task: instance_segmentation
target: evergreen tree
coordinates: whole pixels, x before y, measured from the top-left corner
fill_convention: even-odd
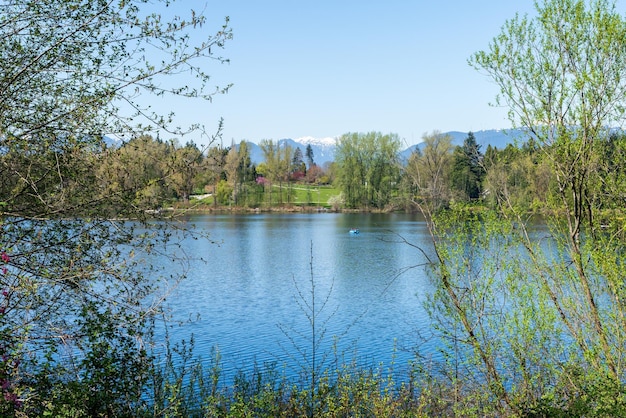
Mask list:
[[[314,157],[314,153],[311,144],[307,144],[306,151],[306,156],[309,167],[310,169],[314,164],[315,166]]]
[[[293,173],[300,172],[303,177],[306,172],[306,167],[303,161],[303,156],[302,151],[298,146],[294,151],[291,163]]]
[[[465,199],[476,199],[480,197],[482,181],[485,173],[483,165],[483,156],[480,150],[480,146],[477,142],[473,133],[470,131],[464,141],[463,145],[455,149],[453,158],[452,185],[455,190]]]

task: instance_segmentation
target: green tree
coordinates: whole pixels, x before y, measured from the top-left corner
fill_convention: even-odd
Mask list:
[[[198,173],[202,164],[203,158],[202,152],[198,148],[194,142],[187,142],[184,147],[177,146],[173,142],[170,146],[174,148],[171,153],[172,157],[170,164],[168,176],[168,183],[176,193],[176,197],[182,200],[183,202],[188,203],[191,195],[194,191],[195,186]]]
[[[521,149],[510,144],[502,151],[489,147],[485,155],[485,162],[486,172],[483,183],[486,201],[494,207],[514,207],[521,211],[533,211],[538,210],[542,211],[550,206],[549,199],[554,180],[550,166],[545,159],[539,157],[532,152],[530,147],[525,146]]]
[[[150,324],[158,311],[165,281],[159,281],[159,273],[139,264],[143,256],[168,236],[151,223],[149,233],[135,231],[146,218],[146,204],[138,204],[136,191],[146,190],[146,184],[127,186],[123,177],[114,185],[99,176],[110,149],[103,151],[103,135],[118,135],[135,141],[151,130],[180,135],[202,127],[175,128],[171,115],[154,112],[151,107],[167,96],[207,100],[224,89],[214,90],[202,66],[209,59],[224,61],[216,54],[232,36],[227,22],[213,34],[200,27],[207,22],[202,14],[191,12],[189,19],[162,17],[145,1],[0,1],[0,205],[0,245],[6,269],[0,277],[3,306],[0,318],[0,336],[11,335],[11,340],[2,339],[0,356],[12,358],[16,380],[2,381],[3,391],[19,398],[19,416],[134,416],[144,409],[151,360],[143,341],[150,340]],[[182,70],[191,72],[193,77],[177,78]],[[5,413],[5,395],[0,400],[0,410]]]
[[[226,158],[230,149],[222,147],[220,144],[209,148],[205,159],[204,174],[213,186],[212,191],[214,195],[217,193],[218,185],[221,180],[226,180],[226,174],[225,170],[226,162]],[[214,199],[214,206],[217,207],[218,203],[218,199]]]
[[[622,359],[626,354],[626,304],[621,269],[626,255],[623,224],[612,217],[604,217],[600,210],[602,174],[601,149],[609,137],[607,127],[623,118],[626,72],[626,22],[609,1],[550,0],[536,4],[536,18],[516,17],[508,21],[486,51],[477,52],[469,62],[489,74],[501,89],[498,103],[508,105],[512,124],[526,128],[535,140],[533,146],[550,168],[555,184],[549,202],[554,210],[547,220],[550,232],[538,238],[526,216],[504,198],[497,214],[459,211],[429,221],[435,248],[433,277],[437,288],[431,308],[435,319],[442,321],[438,328],[451,343],[449,353],[458,367],[448,373],[461,393],[468,393],[465,383],[474,380],[476,387],[459,413],[467,413],[478,403],[491,406],[478,414],[519,415],[621,416],[626,409],[623,384],[626,375]]]
[[[623,162],[626,157],[626,136],[621,132],[612,132],[609,136],[608,140],[602,143],[598,168],[599,173],[597,186],[599,190],[598,203],[599,207],[603,210],[620,210],[624,205],[624,190],[626,190],[626,171]]]
[[[292,146],[286,145],[282,147],[279,147],[278,163],[279,175],[278,174],[279,181],[279,203],[283,204],[283,184],[287,182],[287,202],[291,203],[292,191],[291,175],[293,172],[293,156],[294,154]]]
[[[173,151],[170,145],[160,140],[156,140],[148,135],[143,135],[129,141],[119,148],[110,150],[102,156],[102,163],[98,168],[98,174],[103,192],[100,197],[105,201],[111,196],[118,196],[123,199],[131,201],[136,208],[155,210],[159,208],[165,199],[172,196],[167,185],[167,179],[169,171],[168,162],[172,157]]]
[[[248,191],[257,187],[255,183],[256,177],[256,167],[252,164],[248,144],[246,141],[241,141],[238,148],[238,157],[239,155],[237,174],[238,181],[237,194],[238,198],[242,193],[244,196],[244,204],[257,204],[255,199],[250,200],[250,198],[255,196]]]
[[[438,210],[447,206],[452,196],[450,185],[450,165],[452,158],[452,138],[437,131],[430,134],[426,134],[422,137],[424,145],[422,150],[416,149],[409,158],[405,172],[405,176],[416,190],[417,194],[414,198],[419,204],[429,208],[429,213]]]
[[[272,190],[273,184],[278,183],[279,189],[279,195],[276,203],[283,204],[283,187],[284,183],[290,184],[289,180],[292,170],[292,147],[288,146],[281,147],[279,143],[272,140],[262,140],[259,145],[263,152],[265,161],[264,176],[268,180],[269,196],[269,203],[272,204]],[[291,195],[291,191],[288,186],[287,198],[290,202]]]
[[[338,185],[343,191],[346,204],[350,207],[367,207],[372,206],[382,208],[390,202],[399,180],[399,171],[398,154],[401,142],[397,134],[390,134],[384,135],[377,132],[371,132],[366,134],[356,133],[344,134],[339,138],[335,156],[338,170],[336,180]]]
[[[336,151],[335,158],[336,167],[339,169],[336,181],[343,193],[345,203],[350,207],[366,206],[366,197],[365,190],[367,182],[365,163],[363,160],[364,156],[361,148],[362,146],[359,139],[360,135],[356,133],[352,134],[345,134],[340,137]]]
[[[306,151],[305,153],[309,168],[309,169],[313,166],[315,165],[314,158],[314,152],[312,147],[311,144],[307,144]]]
[[[463,199],[476,199],[480,197],[482,181],[485,173],[483,165],[483,156],[480,150],[480,145],[477,144],[474,134],[469,132],[462,146],[455,149],[453,157],[452,166],[451,180],[453,188],[458,192]]]
[[[583,354],[592,349],[602,353],[609,375],[618,379],[618,361],[610,342],[606,324],[598,304],[610,287],[594,289],[592,270],[586,261],[593,254],[583,254],[586,250],[598,248],[594,232],[599,226],[596,219],[599,199],[597,187],[598,148],[610,136],[606,127],[624,117],[624,96],[620,93],[626,86],[626,72],[622,64],[626,62],[626,24],[621,16],[615,12],[614,5],[606,0],[589,2],[564,0],[548,2],[537,8],[539,18],[535,20],[515,19],[507,23],[501,35],[493,41],[489,51],[476,54],[473,59],[475,65],[486,70],[501,87],[502,96],[510,106],[513,121],[527,127],[536,139],[539,147],[551,163],[557,185],[557,196],[565,212],[565,248],[572,258],[577,281],[585,301],[580,308],[588,320],[574,325],[567,320],[573,340],[578,341]]]
[[[294,150],[291,164],[293,172],[297,172],[298,171],[302,173],[303,175],[306,174],[306,166],[303,160],[303,157],[302,150],[298,147]]]
[[[247,142],[243,141],[237,147],[232,145],[226,157],[225,166],[225,172],[228,183],[233,192],[233,200],[235,205],[246,204],[247,189],[255,179],[255,170],[251,163]],[[242,202],[241,194],[244,197]]]
[[[255,180],[255,168],[251,161],[250,153],[248,143],[245,141],[241,141],[239,145],[238,151],[239,155],[238,174],[241,183],[247,183]]]
[[[279,145],[271,139],[269,140],[265,139],[260,141],[259,145],[264,155],[264,160],[265,164],[263,168],[263,176],[268,180],[269,196],[269,204],[272,205],[272,185],[276,182],[280,180],[281,174],[281,165],[280,161],[281,159]]]
[[[228,197],[236,204],[238,199],[238,193],[237,189],[239,185],[239,153],[237,148],[232,144],[226,156],[224,169],[228,186],[232,191],[232,195]],[[218,199],[221,201],[223,199]]]

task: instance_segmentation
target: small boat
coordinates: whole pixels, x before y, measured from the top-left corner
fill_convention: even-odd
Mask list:
[[[351,228],[349,231],[350,234],[355,234],[355,235],[360,233],[359,229],[357,228]]]

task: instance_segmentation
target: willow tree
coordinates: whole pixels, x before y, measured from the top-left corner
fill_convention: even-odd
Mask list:
[[[342,135],[338,140],[335,158],[338,169],[336,180],[346,199],[346,204],[350,207],[367,207],[371,206],[382,208],[391,201],[399,176],[398,154],[401,142],[397,134],[383,134],[376,132],[364,133],[350,133]]]
[[[249,183],[253,181],[255,177],[255,169],[252,165],[248,146],[246,141],[242,141],[238,146],[232,145],[226,157],[225,170],[227,180],[229,185],[233,191],[233,201],[235,205],[248,204],[248,193]]]
[[[510,413],[623,416],[626,406],[624,394],[626,346],[626,297],[621,266],[626,262],[624,225],[619,217],[607,216],[599,210],[607,172],[600,151],[609,137],[610,127],[623,121],[626,86],[626,20],[615,11],[614,3],[604,0],[548,0],[544,3],[536,2],[536,17],[519,16],[507,21],[487,49],[473,55],[469,63],[491,77],[501,88],[496,104],[508,107],[511,124],[529,131],[552,172],[555,185],[550,208],[557,215],[548,218],[548,233],[541,235],[531,228],[527,218],[503,198],[497,218],[472,214],[464,221],[435,220],[431,222],[437,257],[434,277],[438,287],[436,298],[444,308],[433,310],[452,322],[441,332],[469,351],[464,360],[483,389],[474,393],[488,397],[497,414]]]
[[[152,111],[167,104],[166,97],[206,100],[223,91],[208,83],[207,63],[225,61],[216,55],[231,37],[228,20],[213,33],[207,32],[205,16],[191,11],[187,19],[178,17],[164,18],[153,10],[171,10],[172,1],[114,0],[20,1],[0,0],[0,249],[2,257],[0,280],[0,415],[103,416],[134,415],[141,406],[150,361],[144,339],[148,337],[146,326],[158,311],[157,274],[139,263],[139,255],[155,249],[155,240],[168,234],[137,234],[132,227],[135,223],[115,219],[145,219],[145,213],[126,190],[102,187],[98,177],[104,134],[134,138],[150,130],[177,135],[202,130],[202,126],[175,127],[172,113]]]

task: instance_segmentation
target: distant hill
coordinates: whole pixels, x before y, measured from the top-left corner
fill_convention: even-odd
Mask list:
[[[109,136],[105,136],[104,135],[103,140],[106,146],[112,148],[118,148],[122,145],[123,141],[119,139],[110,137]]]
[[[523,129],[510,129],[508,130],[486,130],[473,132],[475,138],[477,142],[481,147],[481,152],[484,152],[489,144],[490,145],[498,149],[502,149],[510,144],[523,143],[526,141],[527,135]],[[469,132],[450,131],[442,134],[449,134],[452,138],[452,144],[455,146],[461,146],[467,137]],[[401,160],[407,161],[409,157],[416,147],[420,149],[424,146],[423,142],[412,146],[401,152],[400,155]]]
[[[336,138],[321,138],[304,137],[296,139],[281,139],[276,142],[282,147],[289,145],[294,149],[299,147],[303,154],[306,154],[307,145],[310,144],[312,149],[315,163],[321,166],[325,163],[334,161],[336,142]],[[501,149],[505,148],[507,145],[517,142],[525,142],[525,135],[523,130],[517,129],[509,130],[486,130],[473,132],[477,142],[481,147],[481,151],[485,151],[488,145]],[[254,143],[248,143],[252,162],[256,164],[264,161],[263,153],[260,147]],[[453,145],[462,145],[469,132],[450,131],[443,134],[449,134],[452,138]],[[415,148],[424,145],[422,143],[411,146],[400,152],[400,156],[401,160],[406,161]]]

